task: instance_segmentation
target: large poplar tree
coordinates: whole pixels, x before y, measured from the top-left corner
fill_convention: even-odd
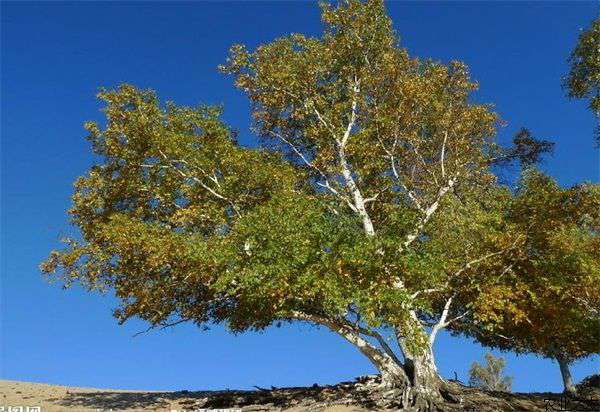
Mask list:
[[[222,70],[233,75],[237,86],[247,94],[252,103],[255,130],[263,142],[259,148],[242,147],[213,107],[162,106],[154,93],[126,85],[99,93],[106,106],[106,125],[86,124],[94,151],[101,161],[76,182],[70,218],[82,233],[60,251],[54,251],[42,267],[45,272],[58,272],[67,284],[78,282],[91,289],[114,290],[121,303],[114,313],[121,323],[135,316],[157,327],[188,321],[196,323],[224,322],[235,332],[266,327],[278,321],[304,321],[327,327],[357,347],[381,373],[383,383],[402,390],[401,402],[406,408],[427,409],[440,400],[443,383],[437,372],[432,349],[438,331],[470,316],[484,285],[493,285],[496,277],[510,269],[510,259],[525,242],[525,235],[503,216],[512,192],[498,184],[491,165],[517,157],[530,162],[546,147],[527,134],[518,135],[513,150],[502,150],[494,141],[498,117],[488,105],[473,103],[472,92],[478,88],[462,62],[441,63],[416,59],[400,46],[382,2],[350,0],[337,7],[322,6],[323,34],[318,39],[295,34],[250,51],[235,45]],[[387,339],[384,330],[392,331],[398,348]]]

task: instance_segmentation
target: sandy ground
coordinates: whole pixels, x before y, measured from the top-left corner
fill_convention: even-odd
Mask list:
[[[272,390],[244,391],[185,391],[171,392],[135,391],[70,387],[35,383],[0,380],[0,412],[109,411],[123,411],[212,412],[282,411],[293,412],[307,411],[316,412],[360,412],[380,410],[372,400],[376,397],[396,400],[396,394],[386,398],[387,392],[373,393],[374,378],[368,378],[361,383],[344,382],[331,386],[317,386],[301,388],[276,388]],[[448,389],[455,399],[438,406],[445,412],[542,412],[551,410],[600,412],[600,392],[576,399],[565,399],[562,394],[542,393],[513,393],[484,391],[467,387],[456,382],[448,382]]]
[[[71,387],[18,381],[0,380],[0,412],[8,412],[10,407],[23,406],[23,412],[28,412],[26,408],[39,407],[41,412],[76,411],[118,411],[122,412],[145,411],[175,411],[179,412],[206,411],[232,412],[247,411],[269,411],[281,409],[271,405],[260,405],[240,408],[224,408],[217,405],[210,407],[200,407],[196,405],[201,393],[195,392],[166,392],[136,391]],[[343,405],[332,405],[324,408],[319,408],[319,411],[334,412],[360,412],[366,409]],[[309,410],[299,405],[284,410],[292,412]]]

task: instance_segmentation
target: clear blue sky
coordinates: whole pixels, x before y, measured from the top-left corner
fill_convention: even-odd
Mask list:
[[[233,337],[219,326],[205,333],[186,325],[133,338],[132,334],[146,328],[135,321],[119,327],[110,315],[114,302],[110,296],[90,295],[77,288],[65,291],[57,284],[48,284],[38,272],[38,265],[69,229],[66,215],[74,177],[85,172],[93,159],[81,124],[87,120],[102,119],[95,96],[99,86],[114,87],[123,81],[156,89],[162,100],[173,100],[181,104],[224,103],[226,120],[240,131],[244,143],[251,144],[255,141],[249,130],[248,102],[215,67],[224,61],[229,45],[244,41],[250,48],[291,32],[320,33],[319,8],[312,2],[251,2],[121,3],[109,2],[1,2],[2,78],[1,287],[1,378],[81,386],[152,389],[210,389],[331,383],[374,371],[366,360],[336,335],[307,326],[291,326]],[[470,65],[474,77],[482,84],[477,100],[494,103],[508,125],[499,136],[505,140],[524,124],[540,137],[554,139],[557,152],[542,166],[566,186],[584,180],[599,181],[599,154],[592,143],[593,119],[584,102],[569,101],[563,95],[559,81],[568,68],[565,61],[579,33],[598,14],[598,2],[494,2],[486,3],[390,2],[388,8],[404,44],[414,55],[442,60],[461,59]],[[515,391],[560,391],[558,366],[547,360],[509,355],[508,373],[514,376]],[[481,359],[485,350],[467,340],[442,336],[436,351],[442,375],[451,376],[455,370],[464,381],[471,361]],[[576,380],[599,370],[598,358],[578,363],[573,369]]]

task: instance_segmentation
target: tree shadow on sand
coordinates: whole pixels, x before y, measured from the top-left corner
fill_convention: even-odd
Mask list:
[[[247,410],[266,411],[283,409],[293,407],[314,410],[333,405],[350,405],[368,410],[383,410],[387,408],[398,410],[397,395],[391,391],[376,391],[378,377],[361,377],[355,382],[343,382],[336,385],[264,389],[249,391],[237,390],[213,391],[139,392],[104,391],[100,392],[71,392],[60,398],[47,399],[49,403],[61,406],[68,410],[86,408],[102,410],[161,410],[176,409],[180,410],[240,408]],[[470,388],[453,381],[448,381],[448,389],[453,399],[441,405],[439,411],[474,411],[481,412],[567,410],[594,411],[600,410],[600,400],[585,398],[567,398],[560,394],[542,393],[513,393],[484,391],[474,388]],[[570,409],[558,409],[567,405]]]
[[[62,406],[69,409],[86,408],[105,410],[120,410],[127,409],[140,410],[174,408],[197,409],[202,408],[211,409],[234,408],[246,407],[252,405],[276,409],[295,406],[319,403],[332,404],[351,403],[371,410],[376,407],[375,401],[366,392],[353,390],[355,384],[351,382],[345,382],[334,386],[324,386],[277,388],[270,390],[243,391],[239,390],[215,391],[142,392],[124,392],[114,391],[92,392],[72,392],[61,398],[48,399],[48,401]]]

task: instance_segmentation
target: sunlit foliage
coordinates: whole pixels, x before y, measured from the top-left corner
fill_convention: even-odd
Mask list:
[[[570,97],[589,99],[589,106],[600,123],[600,19],[596,19],[591,23],[590,27],[583,31],[579,37],[578,42],[570,57],[569,61],[571,68],[569,73],[565,80],[565,86]],[[600,145],[600,125],[598,125],[596,132],[596,138]]]
[[[197,323],[224,322],[235,332],[263,328],[281,321],[303,320],[326,326],[353,344],[383,373],[384,381],[429,388],[425,393],[432,397],[438,380],[431,349],[438,331],[451,325],[458,331],[476,334],[480,324],[500,327],[502,316],[527,319],[529,315],[519,299],[533,289],[521,275],[525,273],[538,283],[546,273],[558,278],[561,268],[533,270],[529,247],[545,248],[545,238],[529,231],[538,215],[527,209],[529,196],[517,195],[499,184],[492,170],[516,159],[529,166],[552,146],[535,138],[525,129],[516,134],[512,148],[501,148],[495,140],[498,117],[490,105],[476,103],[472,96],[477,87],[464,63],[454,61],[447,64],[412,57],[400,46],[382,2],[349,0],[338,7],[322,6],[323,35],[315,39],[295,33],[249,51],[243,45],[235,45],[221,70],[231,75],[252,102],[253,127],[263,143],[259,148],[242,147],[221,120],[219,108],[161,105],[154,93],[126,85],[99,93],[105,105],[106,125],[86,124],[98,164],[76,182],[71,217],[82,236],[69,241],[66,249],[53,252],[43,266],[44,272],[60,274],[67,284],[78,281],[91,289],[115,290],[121,304],[114,314],[122,321],[138,316],[154,327],[189,321]],[[392,330],[401,351],[395,354],[380,329]]]

